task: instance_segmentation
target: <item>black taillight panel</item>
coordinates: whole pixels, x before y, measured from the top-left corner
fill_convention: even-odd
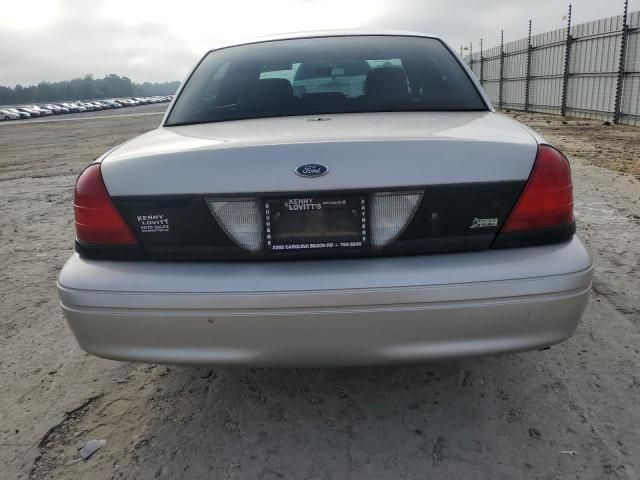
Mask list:
[[[213,217],[202,196],[183,196],[123,197],[113,198],[118,210],[140,240],[148,257],[154,259],[203,259],[227,255],[240,256],[250,256],[232,242]]]
[[[421,242],[434,247],[436,251],[488,248],[523,189],[525,182],[520,181],[500,182],[429,186],[425,187],[422,201],[412,220],[397,242],[396,247],[400,247],[404,242],[411,243]]]
[[[359,251],[287,252],[280,254],[264,251],[253,253],[244,250],[235,244],[221,227],[207,205],[206,199],[212,195],[175,195],[143,197],[113,197],[114,204],[140,243],[139,248],[126,250],[79,243],[75,247],[84,257],[97,259],[182,261],[264,260],[306,258],[338,258],[364,256],[419,254],[479,250],[495,247],[515,246],[532,239],[504,237],[504,241],[494,244],[496,236],[524,188],[525,181],[513,181],[450,185],[424,186],[422,199],[414,215],[398,238],[387,247],[380,249],[366,248]],[[567,235],[566,228],[559,235],[545,234],[532,243],[552,243]],[[357,194],[367,196],[369,192],[361,192]],[[255,197],[268,199],[268,195]]]

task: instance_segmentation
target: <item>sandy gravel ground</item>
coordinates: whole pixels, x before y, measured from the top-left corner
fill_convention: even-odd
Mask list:
[[[56,275],[72,249],[71,187],[81,168],[108,148],[157,125],[161,117],[147,114],[85,121],[2,125],[0,134],[0,479],[201,479],[405,479],[640,479],[640,128],[605,126],[598,122],[533,115],[518,115],[566,151],[573,165],[579,231],[593,253],[597,268],[592,299],[575,337],[551,350],[483,359],[471,359],[408,367],[304,370],[189,368],[126,364],[91,357],[78,349],[60,313],[54,285]],[[107,444],[86,461],[79,460],[77,448],[89,439],[107,439]]]

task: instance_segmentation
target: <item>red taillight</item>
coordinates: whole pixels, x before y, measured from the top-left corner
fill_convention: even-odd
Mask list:
[[[574,220],[573,209],[572,182],[569,164],[566,158],[556,149],[547,145],[540,145],[533,168],[524,190],[502,229],[501,232],[511,232],[541,229],[569,224]]]
[[[78,241],[99,244],[134,245],[138,243],[131,231],[114,206],[103,181],[99,164],[93,164],[84,170],[77,180],[74,195],[74,207],[76,236]]]

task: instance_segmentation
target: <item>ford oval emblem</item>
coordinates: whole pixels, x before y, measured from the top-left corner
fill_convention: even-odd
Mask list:
[[[328,173],[329,169],[327,166],[320,164],[306,164],[300,166],[295,169],[295,173],[300,176],[305,177],[319,177],[324,175]]]

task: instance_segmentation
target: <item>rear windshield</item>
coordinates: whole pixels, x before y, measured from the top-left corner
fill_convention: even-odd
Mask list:
[[[177,99],[165,125],[174,125],[279,116],[389,111],[453,111],[486,110],[486,106],[468,76],[447,48],[437,39],[403,36],[350,36],[285,40],[243,45],[210,52],[195,70]]]

